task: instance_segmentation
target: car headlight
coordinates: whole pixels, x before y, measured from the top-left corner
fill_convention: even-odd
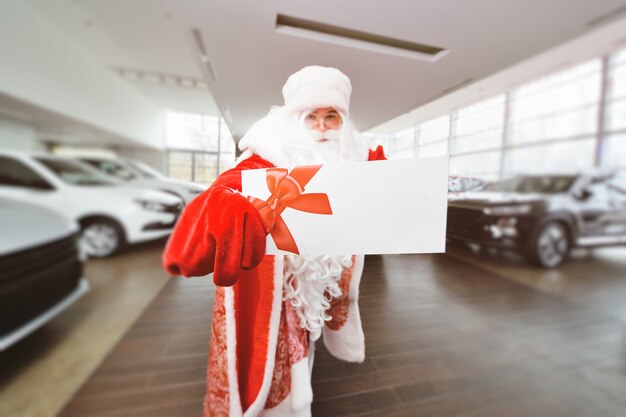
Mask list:
[[[517,217],[502,217],[498,219],[496,223],[484,227],[489,231],[492,238],[497,239],[501,238],[506,237],[514,238],[518,236],[517,223]]]
[[[483,209],[483,213],[487,215],[502,216],[511,216],[528,214],[532,210],[532,206],[528,204],[522,205],[501,206],[495,207],[488,207]]]
[[[147,200],[135,200],[135,202],[141,206],[144,209],[148,211],[158,212],[162,212],[166,211],[166,205],[159,202]]]

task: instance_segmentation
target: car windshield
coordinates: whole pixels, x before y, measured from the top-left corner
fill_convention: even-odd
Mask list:
[[[108,178],[104,175],[99,173],[98,171],[92,170],[88,167],[76,162],[59,159],[41,157],[36,159],[65,182],[74,185],[88,186],[89,185],[113,185],[117,183],[113,180]]]
[[[565,192],[569,190],[576,177],[572,176],[519,176],[493,183],[485,188],[484,191],[503,192],[530,193],[540,193],[549,194]]]
[[[144,164],[140,163],[136,161],[130,161],[129,159],[128,164],[134,168],[136,173],[137,172],[145,178],[156,179],[161,179],[162,175],[155,170],[148,166]]]
[[[81,159],[81,161],[86,163],[104,173],[124,181],[129,181],[138,177],[142,176],[141,173],[129,166],[127,166],[119,162],[113,160],[87,159]]]

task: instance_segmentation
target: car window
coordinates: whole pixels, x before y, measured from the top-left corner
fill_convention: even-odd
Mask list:
[[[103,172],[107,174],[123,180],[131,180],[137,178],[137,174],[136,174],[129,168],[115,161],[109,160],[93,160],[85,159],[83,161],[88,163]]]
[[[28,166],[21,162],[12,158],[0,156],[0,185],[5,185],[25,187],[41,189],[53,189],[53,187],[42,177]]]
[[[128,160],[127,162],[139,173],[145,178],[156,179],[161,179],[162,175],[152,168],[144,164],[140,163],[136,161]]]
[[[35,159],[42,164],[62,180],[70,184],[82,186],[92,186],[113,185],[117,183],[112,179],[94,169],[74,161],[59,159],[44,157],[39,157]]]

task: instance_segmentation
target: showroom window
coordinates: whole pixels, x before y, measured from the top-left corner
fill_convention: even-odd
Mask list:
[[[375,149],[379,146],[383,146],[383,148],[386,154],[389,155],[393,152],[393,148],[395,140],[395,135],[385,134],[381,134],[369,132],[365,132],[361,134],[361,138],[366,141],[367,144],[370,149]]]
[[[446,115],[426,122],[417,127],[418,145],[416,155],[420,157],[437,156],[443,156],[448,154],[448,142],[450,134],[450,116]]]
[[[450,154],[450,175],[495,179],[522,173],[576,172],[594,167],[626,168],[626,48],[608,56],[597,58],[525,84],[505,93],[462,108],[397,133],[389,154],[394,158],[426,157]],[[411,150],[409,137],[413,128],[415,148]]]
[[[233,167],[235,160],[235,144],[228,128],[223,119],[218,117],[191,113],[173,112],[168,112],[166,122],[166,141],[168,149],[168,175],[173,178],[201,183],[208,185],[212,183],[219,174]]]
[[[602,137],[603,144],[602,155],[602,164],[607,167],[626,167],[626,49],[616,54],[608,60],[606,104],[604,125],[604,129]]]
[[[450,146],[451,150],[450,154],[463,154],[480,151],[498,149],[501,147],[502,143],[504,108],[505,102],[505,95],[501,95],[494,98],[480,102],[470,106],[461,109],[455,114],[454,127],[454,134],[451,138]]]
[[[501,161],[501,151],[503,139],[504,119],[506,96],[503,94],[461,109],[452,114],[452,118],[450,142],[450,175],[491,179],[498,178]]]
[[[415,153],[417,142],[417,135],[416,137],[417,128],[413,127],[400,132],[396,135],[394,139],[394,144],[393,153],[395,159],[411,159],[415,157]]]
[[[507,143],[509,150],[505,156],[503,173],[506,177],[510,174],[575,171],[591,168],[594,164],[602,81],[602,59],[595,59],[522,86],[511,93]]]
[[[587,138],[583,140],[562,141],[540,146],[513,148],[506,152],[506,160],[505,175],[523,173],[537,174],[542,173],[575,172],[590,168],[592,167],[593,157],[595,150],[595,138]]]

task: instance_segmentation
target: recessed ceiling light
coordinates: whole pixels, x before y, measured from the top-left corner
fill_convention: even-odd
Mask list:
[[[430,45],[413,42],[345,28],[289,16],[277,14],[275,30],[277,33],[309,39],[359,49],[430,62],[436,62],[448,53],[446,49]]]

